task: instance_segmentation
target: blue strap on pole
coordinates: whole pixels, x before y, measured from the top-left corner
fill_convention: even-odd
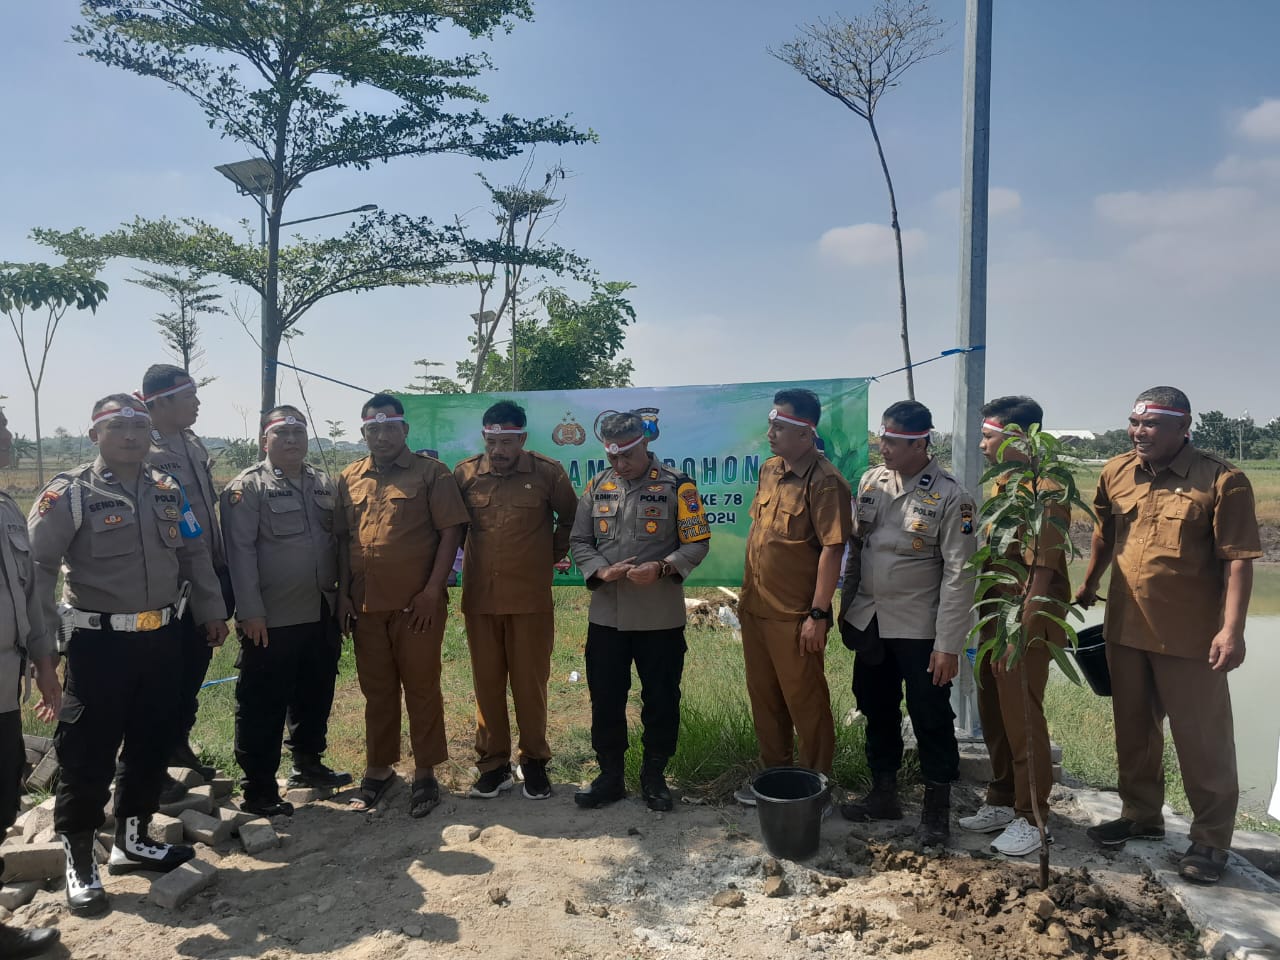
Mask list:
[[[239,675],[211,681],[202,682],[200,689],[204,689],[212,686],[237,681]]]
[[[868,378],[872,381],[878,381],[882,378],[927,364],[946,357],[979,351],[985,349],[985,343],[971,346],[950,348],[933,357],[894,369]]]

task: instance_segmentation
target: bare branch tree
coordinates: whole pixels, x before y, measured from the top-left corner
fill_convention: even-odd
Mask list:
[[[903,75],[917,63],[946,51],[941,42],[948,26],[944,21],[933,16],[928,0],[882,0],[869,15],[850,19],[838,16],[802,27],[798,38],[769,53],[798,71],[804,78],[867,122],[887,187],[897,256],[902,344],[909,398],[915,399],[914,379],[911,361],[903,248],[895,191],[876,122],[876,111],[882,95],[899,84]]]

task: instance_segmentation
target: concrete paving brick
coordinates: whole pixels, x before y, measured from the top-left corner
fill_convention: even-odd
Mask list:
[[[59,767],[56,751],[52,751],[45,755],[27,779],[26,783],[28,791],[38,791],[49,790],[57,778]]]
[[[178,816],[184,825],[184,835],[191,842],[202,842],[213,845],[225,840],[230,834],[230,824],[210,815],[193,810],[185,810]]]
[[[61,841],[36,844],[11,844],[0,848],[0,853],[6,862],[2,881],[45,880],[62,876],[64,871],[64,853]]]
[[[250,813],[231,806],[223,806],[214,811],[213,815],[223,821],[231,824],[229,836],[237,836],[242,825],[258,818],[256,814]]]
[[[191,860],[168,873],[160,876],[153,881],[148,895],[151,902],[165,909],[175,909],[208,886],[217,875],[217,868],[210,864],[197,860]]]
[[[29,841],[39,833],[53,825],[55,797],[50,797],[22,815],[19,821],[23,836]]]
[[[285,793],[285,800],[296,806],[329,799],[334,795],[334,790],[330,788],[319,788],[303,787],[290,789]]]
[[[152,818],[149,831],[152,838],[161,842],[172,844],[182,843],[185,837],[185,826],[181,819],[164,814],[156,813]]]
[[[267,820],[259,819],[243,824],[240,829],[240,841],[247,854],[254,855],[279,846],[279,836]]]
[[[222,800],[228,797],[232,794],[235,782],[229,778],[216,778],[209,783],[211,790],[211,794],[214,801]]]
[[[161,805],[160,812],[173,817],[179,817],[183,811],[192,810],[208,815],[213,807],[210,798],[206,795],[197,794],[193,791],[171,803]]]
[[[43,888],[43,881],[37,880],[7,883],[0,892],[0,906],[10,911],[14,911],[30,902],[38,891]]]

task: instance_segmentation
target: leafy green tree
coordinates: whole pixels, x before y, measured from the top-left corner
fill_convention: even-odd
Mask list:
[[[217,285],[202,283],[203,275],[189,271],[164,272],[140,270],[142,279],[130,279],[132,283],[165,296],[173,307],[171,311],[158,314],[154,319],[170,352],[188,374],[202,366],[202,361],[205,351],[199,344],[200,334],[199,318],[203,315],[225,315],[226,311],[219,305],[220,295],[213,292]],[[200,378],[199,385],[204,386],[215,378]]]
[[[0,309],[6,316],[18,342],[28,380],[32,391],[38,481],[44,485],[44,467],[40,418],[40,391],[53,341],[61,321],[69,308],[95,310],[106,298],[108,286],[96,278],[97,262],[81,261],[58,266],[41,263],[0,262]],[[43,331],[34,322],[28,330],[29,314],[42,312],[44,316]]]
[[[909,399],[915,399],[914,380],[910,353],[904,257],[895,189],[877,125],[877,110],[883,95],[900,84],[904,74],[920,62],[944,52],[945,21],[933,17],[928,0],[881,0],[870,14],[849,19],[839,16],[802,27],[798,38],[771,54],[794,68],[803,78],[865,121],[873,140],[888,194],[891,226],[896,246],[900,308],[901,336]]]
[[[560,288],[548,288],[539,294],[538,303],[547,316],[528,316],[517,321],[515,338],[516,358],[521,373],[520,388],[526,390],[575,389],[630,386],[633,369],[632,361],[618,357],[624,346],[627,326],[637,318],[626,293],[634,287],[626,281],[597,283],[587,301],[576,301]],[[481,393],[510,389],[513,354],[510,345],[505,353],[489,353],[484,373],[477,377],[473,360],[458,363],[458,380],[479,384]],[[447,386],[437,392],[452,392]]]
[[[457,153],[483,160],[507,159],[538,143],[583,143],[593,138],[559,119],[486,118],[479,108],[487,98],[472,82],[492,66],[483,51],[440,56],[429,53],[427,43],[451,27],[477,42],[532,18],[530,0],[475,0],[450,4],[427,0],[83,0],[83,22],[72,32],[84,55],[100,63],[158,79],[193,100],[216,131],[243,146],[271,169],[257,196],[266,216],[266,250],[260,253],[201,222],[137,221],[130,232],[142,241],[152,228],[160,231],[156,245],[139,244],[134,255],[151,262],[220,274],[261,291],[262,410],[275,405],[278,350],[285,333],[319,297],[388,285],[441,282],[444,265],[468,261],[425,221],[367,217],[338,239],[281,248],[286,202],[311,174],[338,168],[364,169],[395,158]],[[372,241],[386,240],[385,252]]]
[[[979,514],[986,532],[983,544],[967,562],[977,578],[974,607],[978,619],[969,636],[979,639],[974,670],[980,683],[982,663],[1004,661],[1010,669],[1018,666],[1032,644],[1045,644],[1057,665],[1072,682],[1081,682],[1073,661],[1062,648],[1043,639],[1042,630],[1050,623],[1060,626],[1074,649],[1078,634],[1067,618],[1083,616],[1071,603],[1043,595],[1031,595],[1032,571],[1038,564],[1043,537],[1055,527],[1069,558],[1077,553],[1066,523],[1054,513],[1077,508],[1082,516],[1095,517],[1091,509],[1081,497],[1063,443],[1034,425],[1024,434],[1010,435],[1000,448],[999,461],[983,474],[982,485],[1001,482],[994,495],[983,504]],[[1039,882],[1042,890],[1048,886],[1049,849],[1043,811],[1033,802],[1033,813],[1041,838]],[[1020,670],[1027,750],[1033,751],[1027,670]],[[1031,797],[1037,797],[1034,755],[1028,758]]]

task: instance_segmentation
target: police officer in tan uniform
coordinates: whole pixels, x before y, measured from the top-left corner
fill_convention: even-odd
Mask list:
[[[305,462],[309,438],[306,419],[296,407],[280,406],[267,413],[264,425],[265,460],[241,472],[223,491],[220,510],[230,572],[237,600],[236,625],[241,648],[236,696],[235,753],[244,775],[242,809],[265,816],[293,813],[292,805],[280,799],[275,775],[281,756],[281,733],[287,722],[287,744],[294,755],[289,787],[337,788],[351,783],[351,774],[335,772],[322,762],[341,646],[336,619],[337,543],[334,533],[335,486],[324,472]]]
[[[798,736],[800,765],[829,775],[836,741],[824,666],[827,634],[832,624],[832,602],[839,578],[841,559],[850,530],[850,486],[836,467],[819,453],[814,441],[822,407],[817,396],[808,390],[790,389],[777,392],[768,421],[768,439],[773,455],[761,466],[759,484],[753,503],[739,609],[747,685],[761,756],[766,767],[790,766],[796,757],[793,742]],[[754,797],[739,791],[738,799],[749,804]]]
[[[340,546],[339,620],[345,630],[353,626],[358,679],[366,700],[366,768],[352,809],[373,810],[396,779],[393,764],[400,760],[402,690],[406,707],[415,768],[410,801],[410,816],[425,817],[440,801],[440,788],[433,769],[448,758],[440,677],[447,602],[446,585],[469,514],[450,470],[437,459],[409,451],[403,405],[393,395],[377,394],[362,407],[362,432],[371,455],[349,465],[339,478],[335,526]]]
[[[684,633],[686,618],[682,582],[707,555],[711,533],[693,479],[663,464],[649,451],[645,423],[638,414],[630,412],[605,416],[599,430],[610,466],[590,480],[577,507],[571,538],[573,556],[591,594],[585,659],[592,707],[591,737],[601,772],[588,788],[574,794],[577,805],[592,809],[624,798],[624,758],[628,740],[626,705],[633,661],[640,679],[644,752],[640,780],[642,794],[650,810],[672,810],[672,798],[665,780],[665,766],[677,747],[681,679],[686,648]]]
[[[212,565],[223,587],[223,600],[230,614],[232,607],[222,534],[214,511],[218,496],[212,475],[212,459],[203,442],[191,429],[198,416],[200,404],[196,383],[181,367],[159,363],[146,369],[139,398],[145,402],[152,418],[149,463],[179,482],[203,535],[201,542],[210,553]],[[216,776],[216,769],[203,764],[190,745],[189,736],[198,715],[198,698],[213,652],[190,613],[180,623],[182,658],[180,716],[175,743],[169,757],[170,765],[199,771],[208,780]],[[174,782],[166,782],[165,799],[174,799],[184,791]]]
[[[54,740],[61,768],[53,821],[66,851],[66,893],[71,912],[93,917],[109,908],[93,856],[94,833],[102,825],[119,748],[123,767],[115,794],[116,832],[108,866],[112,874],[137,868],[167,871],[193,857],[192,847],[160,843],[148,837],[148,823],[157,809],[178,710],[176,681],[181,667],[177,625],[187,601],[184,581],[190,585],[190,605],[209,645],[221,645],[227,634],[226,611],[207,550],[182,527],[182,495],[175,480],[146,463],[151,422],[144,404],[121,393],[95,403],[88,437],[99,446],[98,459],[53,478],[34,504],[27,520],[47,645],[60,624],[70,629],[63,699]],[[53,596],[60,569],[65,573],[63,610],[60,616]]]
[[[1130,413],[1128,431],[1135,448],[1104,465],[1093,504],[1097,518],[1088,568],[1076,600],[1085,607],[1097,600],[1101,575],[1111,567],[1104,631],[1112,682],[1121,817],[1088,829],[1089,837],[1103,847],[1119,848],[1131,839],[1163,838],[1163,723],[1168,718],[1192,815],[1189,847],[1180,862],[1180,874],[1196,882],[1215,883],[1225,870],[1239,796],[1228,673],[1245,661],[1244,631],[1252,584],[1252,561],[1262,555],[1252,489],[1248,478],[1230,463],[1190,444],[1191,406],[1185,392],[1162,385],[1141,393]]]
[[[856,653],[852,685],[858,707],[867,719],[866,751],[873,784],[867,796],[841,806],[841,813],[851,820],[902,819],[896,784],[904,747],[900,731],[903,688],[926,784],[919,835],[925,845],[941,844],[949,835],[950,785],[959,775],[959,757],[949,693],[972,621],[973,583],[964,565],[975,550],[974,498],[938,462],[929,448],[933,421],[928,407],[914,401],[899,401],[885,410],[880,431],[880,450],[884,463],[865,472],[857,488],[853,530],[842,588],[841,639]]]
[[[519,759],[525,797],[538,800],[552,795],[545,768],[551,754],[547,738],[547,686],[555,637],[552,593],[553,565],[566,557],[578,497],[560,462],[523,448],[528,435],[525,409],[509,401],[500,401],[482,414],[483,453],[461,461],[453,472],[471,516],[465,543],[462,606],[466,622],[476,701],[478,778],[469,796],[489,799],[512,787],[510,730],[505,692],[509,681],[519,729]]]
[[[14,824],[20,805],[20,788],[25,760],[20,700],[30,693],[28,670],[33,669],[41,698],[34,711],[39,719],[46,722],[54,720],[61,704],[61,691],[56,671],[56,652],[53,636],[43,629],[41,612],[34,588],[34,571],[26,521],[14,499],[0,490],[0,835]],[[0,922],[0,957],[31,957],[50,948],[60,939],[57,928],[34,928],[21,930]],[[10,466],[13,440],[4,412],[0,409],[0,469]],[[5,868],[0,857],[0,875]]]

